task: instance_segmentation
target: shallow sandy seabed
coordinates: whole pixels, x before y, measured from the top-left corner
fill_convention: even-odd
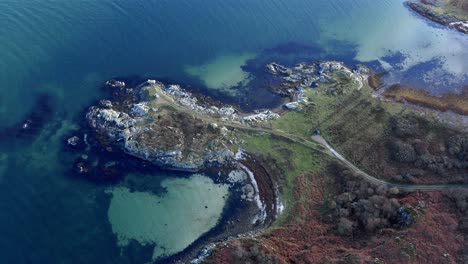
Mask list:
[[[236,94],[237,91],[231,88],[241,83],[245,83],[249,78],[249,74],[240,68],[249,60],[254,58],[256,54],[250,53],[242,53],[238,54],[232,53],[228,54],[223,54],[216,57],[216,58],[201,65],[191,66],[187,66],[185,70],[188,74],[198,77],[203,81],[208,88],[213,89],[218,89],[229,94]]]
[[[153,259],[163,256],[173,254],[183,250],[203,234],[215,226],[219,220],[225,204],[223,197],[228,197],[228,186],[216,184],[208,177],[197,174],[189,178],[177,178],[164,180],[161,185],[168,191],[160,197],[149,192],[131,192],[127,187],[119,187],[109,188],[106,192],[112,195],[110,206],[108,212],[108,219],[111,224],[113,232],[117,235],[119,246],[126,247],[132,239],[143,245],[154,245]]]

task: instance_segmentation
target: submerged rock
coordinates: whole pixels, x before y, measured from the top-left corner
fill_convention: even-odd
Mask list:
[[[30,112],[23,121],[12,125],[5,128],[0,128],[0,141],[6,142],[10,142],[16,139],[25,139],[29,140],[35,137],[40,134],[41,130],[49,123],[54,114],[53,99],[50,95],[46,94],[42,94],[37,97],[35,104]]]

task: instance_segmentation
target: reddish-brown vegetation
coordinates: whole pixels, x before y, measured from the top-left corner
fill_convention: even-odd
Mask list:
[[[398,101],[406,101],[422,106],[439,110],[444,111],[452,111],[464,115],[468,115],[468,89],[465,89],[463,93],[459,94],[446,94],[440,97],[430,95],[427,91],[406,87],[399,85],[394,85],[387,89],[384,93],[385,96],[395,99]]]
[[[293,212],[288,219],[288,223],[282,226],[257,237],[233,241],[220,246],[207,261],[207,263],[456,263],[460,261],[465,238],[460,234],[456,210],[454,209],[453,202],[440,192],[412,193],[399,195],[399,202],[409,208],[415,218],[415,223],[408,228],[400,230],[392,229],[383,229],[374,233],[359,237],[341,236],[337,234],[336,223],[322,220],[322,213],[324,202],[327,198],[328,189],[327,178],[320,174],[305,174],[298,177],[296,181],[294,195],[297,202],[293,205]]]
[[[382,85],[381,78],[387,73],[381,73],[377,74],[372,72],[369,76],[368,79],[369,86],[374,89],[380,88]]]

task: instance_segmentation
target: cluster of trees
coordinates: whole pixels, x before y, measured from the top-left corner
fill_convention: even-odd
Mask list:
[[[454,201],[455,205],[460,217],[460,230],[463,232],[468,234],[468,190],[460,189],[458,189],[447,193],[449,197],[452,201]]]
[[[270,264],[277,264],[281,262],[278,259],[272,255],[268,254],[258,245],[254,243],[255,244],[249,245],[251,246],[243,245],[244,246],[238,245],[231,255],[231,263],[249,263]]]
[[[442,146],[445,146],[445,150],[438,150],[434,152],[433,148],[431,149],[427,141],[429,129],[427,124],[421,124],[422,121],[414,117],[396,117],[391,119],[390,125],[392,133],[388,143],[388,148],[390,152],[390,157],[395,161],[439,175],[448,177],[453,169],[458,170],[464,170],[468,169],[468,136],[458,135],[447,135],[445,139],[443,134],[436,136]],[[421,128],[426,126],[426,129]]]
[[[468,136],[457,135],[450,137],[447,142],[447,145],[449,154],[453,156],[462,161],[468,161]]]
[[[337,178],[340,182],[340,192],[335,198],[329,208],[332,209],[333,218],[337,220],[337,230],[340,235],[358,235],[361,233],[370,233],[382,228],[395,227],[400,227],[406,223],[401,222],[402,215],[407,213],[400,203],[395,197],[399,194],[399,190],[395,188],[388,188],[384,186],[374,186],[363,180],[361,176],[346,168],[340,167],[337,171]],[[410,219],[405,219],[405,221],[410,221]]]

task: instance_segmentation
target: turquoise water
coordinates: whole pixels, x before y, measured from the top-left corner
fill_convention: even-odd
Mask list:
[[[103,94],[99,87],[104,81],[116,76],[141,75],[161,77],[193,83],[209,90],[220,88],[237,96],[243,96],[229,87],[250,78],[239,66],[252,58],[262,59],[329,58],[378,64],[390,72],[387,82],[407,82],[428,89],[437,95],[446,91],[459,91],[461,84],[467,84],[468,62],[468,38],[460,33],[442,28],[413,15],[400,1],[392,0],[255,0],[189,0],[174,1],[164,0],[92,0],[70,1],[36,0],[0,0],[0,127],[7,127],[21,123],[30,112],[37,110],[34,103],[40,94],[48,94],[52,100],[52,112],[38,134],[20,138],[2,138],[0,149],[0,263],[141,263],[152,258],[153,248],[135,241],[124,247],[120,245],[109,218],[111,196],[106,190],[112,186],[98,185],[70,177],[69,172],[74,156],[62,150],[64,137],[77,128],[83,110]],[[156,192],[161,181],[175,177],[159,171],[146,176],[156,183],[144,183],[147,192]],[[152,215],[162,214],[175,208],[155,207]]]

